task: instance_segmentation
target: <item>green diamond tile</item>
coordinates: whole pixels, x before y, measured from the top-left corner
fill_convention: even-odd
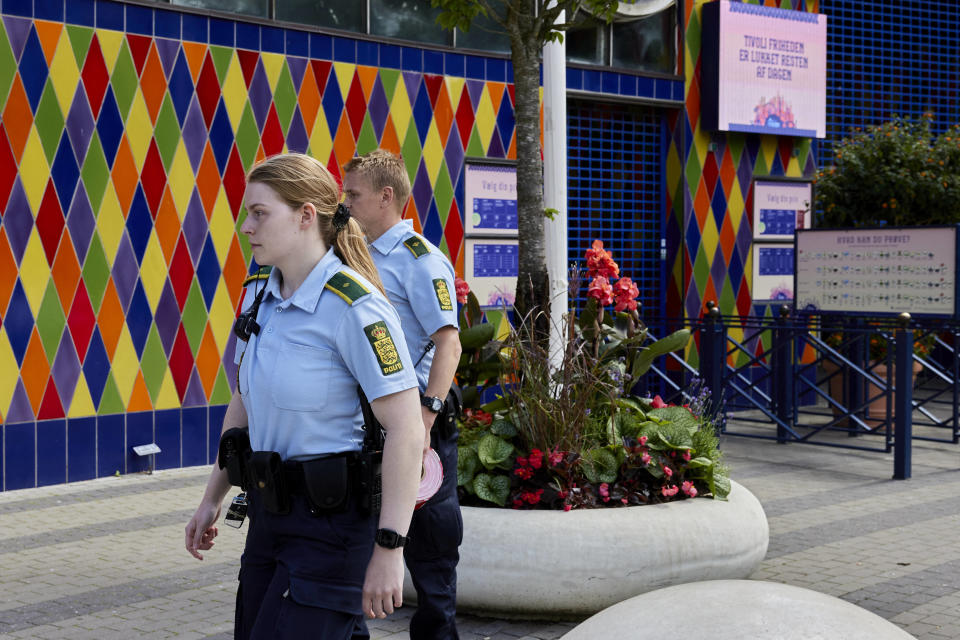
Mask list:
[[[218,404],[228,404],[232,397],[232,391],[223,367],[221,365],[218,372],[213,390],[210,398],[209,403],[213,405]]]
[[[0,22],[0,100],[5,101],[17,69],[17,64],[12,52],[5,30]]]
[[[106,415],[122,413],[125,411],[125,405],[119,393],[112,371],[107,379],[97,412],[98,415]]]
[[[416,176],[422,154],[422,150],[414,124],[411,122],[407,130],[406,136],[401,149],[404,162],[412,184]]]
[[[392,101],[400,75],[400,71],[393,69],[380,69],[379,74],[386,96],[386,100],[388,104]]]
[[[165,96],[158,115],[154,131],[154,135],[165,170],[169,173],[181,134],[175,111],[169,93]]]
[[[690,20],[687,27],[684,40],[692,61],[696,60],[700,53],[701,47],[701,26],[700,21],[699,12],[696,8],[691,14]]]
[[[141,367],[148,392],[152,400],[156,402],[167,367],[167,359],[155,324],[152,325],[141,359]]]
[[[733,133],[727,133],[727,147],[731,156],[732,163],[735,168],[739,167],[741,157],[745,147],[745,137],[743,134]]]
[[[440,244],[438,247],[441,251],[447,255],[449,255],[449,248],[446,242],[446,237],[442,235]]]
[[[260,140],[260,134],[250,105],[248,101],[244,108],[236,134],[236,142],[239,154],[245,171],[251,167],[256,159],[256,155]]]
[[[736,302],[736,297],[734,293],[730,279],[727,276],[724,280],[718,302],[721,312],[726,315],[731,314],[735,315],[737,313]],[[724,260],[724,256],[718,248],[718,254],[716,259],[720,260]]]
[[[693,268],[693,275],[699,290],[704,291],[706,287],[706,284],[710,277],[710,264],[702,243],[701,242]]]
[[[476,124],[474,124],[469,140],[468,144],[465,150],[465,155],[475,157],[483,157],[486,155],[484,150]]]
[[[51,278],[48,284],[42,300],[36,322],[37,329],[49,364],[52,366],[66,323],[66,319],[63,312],[55,284]]]
[[[285,63],[282,68],[274,94],[274,103],[276,107],[277,113],[283,133],[286,136],[293,113],[297,103],[297,95],[289,72],[288,65]]]
[[[691,194],[696,194],[697,186],[702,174],[702,167],[692,146],[687,161],[685,175],[686,176],[687,184]]]
[[[110,277],[110,266],[98,233],[94,233],[90,244],[82,271],[82,277],[94,311],[98,313],[101,305],[103,296]]]
[[[754,164],[754,176],[764,176],[769,175],[769,168],[761,145],[761,147],[757,154],[756,160]],[[774,149],[774,153],[777,153],[777,149]]]
[[[801,139],[794,140],[794,148],[797,153],[797,159],[801,172],[806,165],[811,148],[811,140],[806,138]]]
[[[195,277],[183,309],[182,321],[192,352],[195,356],[201,344],[207,319],[207,310],[197,281]]]
[[[434,196],[442,224],[446,225],[447,218],[449,214],[451,203],[454,197],[454,188],[450,181],[449,170],[444,160],[441,165],[439,173],[434,189]]]
[[[232,49],[219,46],[210,46],[210,53],[214,63],[219,83],[222,86],[231,62],[234,50]]]
[[[115,66],[111,77],[111,81],[121,117],[125,122],[139,82],[136,71],[126,40],[124,40]]]
[[[110,175],[106,159],[100,142],[98,132],[93,132],[85,161],[81,170],[81,175],[91,207],[96,216],[99,212]]]
[[[357,154],[362,155],[377,148],[379,144],[368,113],[365,114],[363,124],[357,142]]]
[[[85,27],[71,25],[67,25],[66,28],[69,40],[79,69],[83,69],[84,63],[89,50],[93,35],[93,30]]]
[[[47,161],[52,164],[62,135],[64,131],[64,119],[51,81],[48,77],[34,120]]]

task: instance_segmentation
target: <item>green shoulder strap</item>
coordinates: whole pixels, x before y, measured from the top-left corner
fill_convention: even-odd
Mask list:
[[[403,244],[410,250],[414,257],[418,259],[423,256],[427,255],[430,251],[422,239],[414,235],[405,240]]]
[[[259,267],[258,271],[244,279],[242,287],[245,287],[251,283],[255,282],[259,280],[264,280],[268,279],[272,268],[271,266]]]
[[[344,300],[349,305],[351,305],[364,296],[371,292],[357,280],[348,274],[342,271],[334,274],[325,285],[325,288],[331,290]]]

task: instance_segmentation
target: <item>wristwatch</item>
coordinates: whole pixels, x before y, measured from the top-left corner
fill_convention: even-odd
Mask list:
[[[421,396],[420,401],[422,405],[435,414],[439,414],[443,409],[444,401],[439,398],[430,396]]]
[[[387,549],[394,549],[403,547],[409,538],[401,535],[392,529],[381,528],[376,531],[375,540],[376,544]]]

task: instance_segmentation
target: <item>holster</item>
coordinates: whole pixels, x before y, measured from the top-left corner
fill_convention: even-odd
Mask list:
[[[350,457],[343,455],[339,455],[300,462],[305,494],[311,506],[312,510],[326,512],[342,512],[347,510],[351,493],[351,464]]]
[[[248,467],[250,484],[257,490],[259,498],[263,501],[264,508],[271,513],[282,515],[289,513],[290,509],[290,493],[287,486],[283,466],[283,462],[278,452],[269,451],[256,451],[251,454]]]
[[[444,403],[444,407],[434,424],[438,436],[445,440],[452,438],[457,432],[457,423],[462,406],[462,393],[458,385],[452,384]]]
[[[361,512],[372,515],[378,515],[381,509],[382,499],[382,451],[362,451],[357,460],[357,472],[358,506]]]
[[[249,431],[247,427],[234,427],[223,433],[220,440],[218,454],[218,464],[220,469],[226,469],[230,484],[247,490],[249,486],[247,479],[247,464],[251,451],[249,436]]]

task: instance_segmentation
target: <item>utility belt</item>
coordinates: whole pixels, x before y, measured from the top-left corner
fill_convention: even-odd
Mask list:
[[[457,434],[457,424],[460,414],[462,406],[462,392],[458,385],[452,384],[444,403],[444,407],[438,415],[433,425],[432,429],[436,432],[438,437],[444,440],[452,438]]]
[[[289,513],[293,495],[305,496],[313,515],[344,512],[355,506],[365,513],[378,514],[380,510],[382,490],[381,462],[382,451],[362,451],[318,456],[308,460],[282,460],[279,453],[271,451],[251,451],[247,428],[232,428],[221,436],[219,455],[219,467],[226,470],[230,483],[240,487],[245,491],[255,491],[268,512],[281,515]]]

